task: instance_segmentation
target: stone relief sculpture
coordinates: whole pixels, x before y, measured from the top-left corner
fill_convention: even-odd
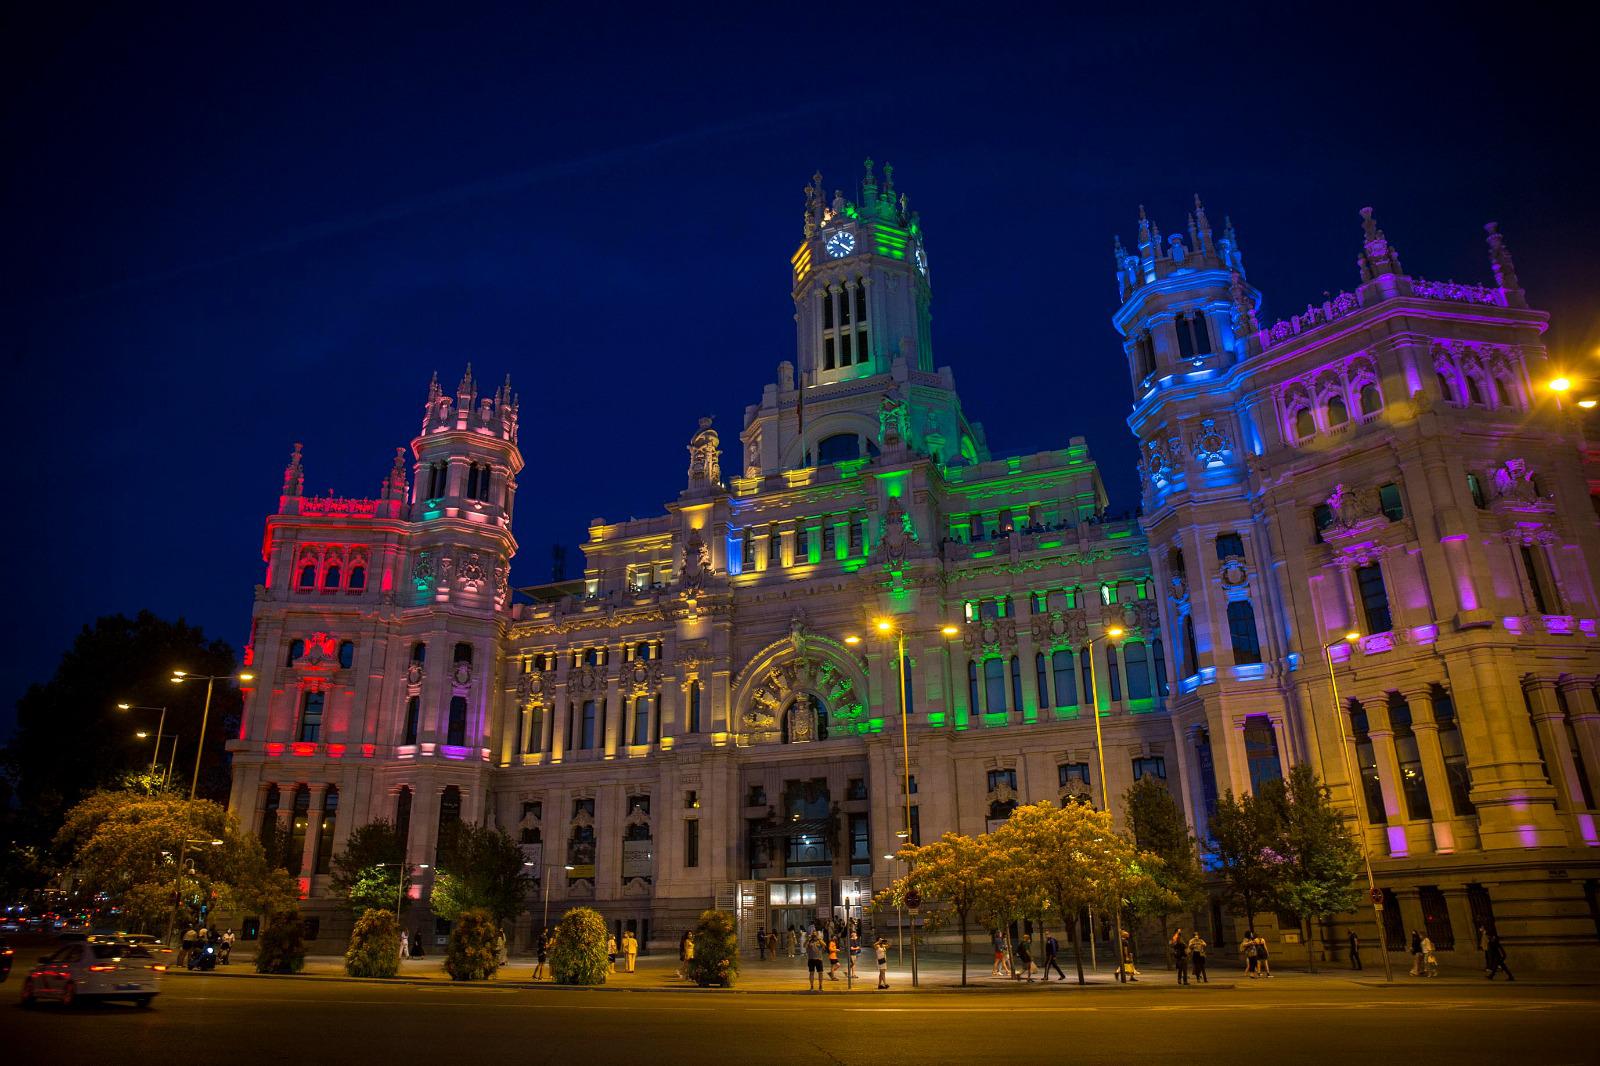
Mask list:
[[[690,488],[721,486],[722,480],[720,469],[720,442],[718,434],[712,427],[713,421],[712,417],[701,417],[699,421],[699,430],[692,438],[688,448],[690,455],[688,474]]]

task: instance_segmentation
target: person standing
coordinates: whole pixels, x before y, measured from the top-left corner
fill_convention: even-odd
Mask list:
[[[1048,983],[1050,970],[1054,968],[1061,981],[1065,981],[1066,977],[1059,964],[1059,942],[1053,934],[1047,933],[1044,944],[1043,982]]]
[[[1515,981],[1514,976],[1506,963],[1507,954],[1501,941],[1496,933],[1488,933],[1485,952],[1488,966],[1487,978],[1493,980],[1497,972],[1504,971],[1509,981]]]
[[[758,927],[756,934],[756,938],[758,949],[758,956],[760,961],[765,961],[767,954],[767,948],[766,931],[764,927]]]
[[[177,962],[180,967],[187,965],[190,956],[196,947],[198,936],[193,925],[187,925],[182,935],[180,943],[180,954]]]
[[[695,954],[695,944],[692,935],[686,931],[684,938],[684,976],[686,979],[690,978],[692,971],[692,964]]]
[[[1207,957],[1206,952],[1208,946],[1206,942],[1197,930],[1188,943],[1189,958],[1193,971],[1194,979],[1200,983],[1208,983],[1206,968]]]
[[[1031,935],[1023,934],[1017,946],[1016,953],[1018,976],[1026,976],[1026,983],[1033,983],[1035,969],[1031,951]]]
[[[890,988],[887,979],[887,966],[888,942],[881,934],[873,943],[876,959],[878,979],[877,988],[883,990]]]
[[[1421,944],[1422,954],[1423,976],[1430,977],[1438,977],[1438,967],[1434,944],[1429,935],[1422,938]]]
[[[235,934],[231,927],[224,932],[221,939],[220,960],[223,965],[227,965],[230,961],[232,948],[235,942]]]
[[[399,939],[399,956],[402,961],[408,956],[409,950],[409,935],[407,931],[402,930]]]
[[[848,938],[848,954],[847,961],[848,975],[852,980],[857,977],[857,961],[861,948],[859,930],[852,921],[850,926]]]
[[[507,939],[503,930],[497,933],[495,947],[497,966],[504,967],[508,961],[508,950]]]
[[[686,930],[680,939],[679,951],[680,965],[676,976],[684,979],[687,975],[687,964],[692,952],[692,942],[690,933]]]
[[[806,939],[805,948],[807,967],[808,991],[813,990],[821,991],[823,987],[823,958],[826,952],[826,946],[820,933],[813,928]]]
[[[839,946],[836,936],[830,928],[826,942],[826,951],[829,964],[828,975],[829,980],[836,981],[839,965]]]
[[[639,951],[638,939],[632,930],[625,932],[622,944],[626,967],[626,972],[631,974],[636,971],[636,961]]]
[[[547,931],[541,931],[537,939],[536,965],[532,975],[532,980],[536,982],[543,978],[548,959],[548,952],[551,938],[547,935]]]
[[[779,936],[775,928],[767,932],[768,941],[767,945],[769,957],[774,960],[778,959],[779,947]]]
[[[1357,971],[1362,971],[1363,967],[1360,952],[1360,942],[1356,931],[1350,930],[1347,938],[1351,969]]]
[[[1409,976],[1422,976],[1422,947],[1420,934],[1414,928],[1410,934],[1410,952],[1413,958],[1413,962],[1409,972]]]
[[[1240,946],[1241,956],[1244,962],[1245,971],[1250,979],[1256,979],[1258,975],[1258,966],[1256,942],[1253,930],[1247,931]]]
[[[618,953],[618,945],[616,935],[609,935],[607,941],[608,973],[616,973],[616,957]]]
[[[1255,939],[1258,972],[1260,976],[1267,978],[1273,977],[1270,967],[1270,955],[1265,937],[1258,935]]]
[[[1186,941],[1182,938],[1181,927],[1174,934],[1170,943],[1170,949],[1177,974],[1178,984],[1183,985],[1189,984],[1189,954]]]

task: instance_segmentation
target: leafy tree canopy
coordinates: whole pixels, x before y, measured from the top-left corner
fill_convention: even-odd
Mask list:
[[[1145,913],[1170,913],[1174,910],[1191,910],[1203,906],[1205,899],[1203,876],[1199,865],[1197,846],[1182,810],[1166,785],[1158,778],[1147,776],[1134,783],[1125,794],[1123,811],[1138,848],[1158,857],[1162,862],[1150,871],[1155,882],[1169,894],[1176,905],[1169,910]],[[1158,896],[1150,901],[1153,906],[1162,907],[1166,904]]]
[[[411,883],[411,871],[400,868],[404,858],[404,843],[395,823],[382,819],[352,829],[344,851],[334,858],[331,869],[330,887],[335,894],[343,896],[354,914],[359,916],[369,909],[394,909],[401,894],[402,877],[408,889]],[[408,897],[400,905],[409,906]]]
[[[523,854],[519,845],[501,829],[462,824],[452,832],[443,849],[431,896],[433,912],[451,921],[466,910],[480,909],[489,912],[498,923],[513,920],[525,909],[533,883],[525,871]]]

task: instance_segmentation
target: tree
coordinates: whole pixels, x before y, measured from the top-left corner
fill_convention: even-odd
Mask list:
[[[121,615],[103,616],[84,628],[61,659],[48,683],[32,685],[17,703],[17,731],[4,750],[4,759],[16,778],[16,795],[21,813],[16,840],[45,844],[53,835],[68,809],[94,790],[112,787],[123,772],[150,767],[153,740],[138,741],[134,731],[156,725],[152,715],[117,711],[117,702],[166,707],[166,734],[179,736],[180,762],[192,767],[205,694],[205,685],[173,685],[168,679],[173,668],[226,677],[238,668],[234,651],[226,642],[207,639],[200,629],[143,612],[132,618]],[[219,683],[214,689],[199,794],[225,802],[228,791],[226,739],[236,735],[243,700],[235,688]]]
[[[501,829],[463,824],[457,827],[445,845],[430,900],[434,913],[449,920],[468,910],[480,909],[489,912],[497,923],[513,920],[524,910],[533,882],[526,872],[521,847]]]
[[[735,983],[739,968],[737,935],[734,916],[725,911],[715,909],[703,911],[692,933],[695,954],[688,964],[688,977],[701,987],[716,985],[729,988]]]
[[[1122,908],[1130,897],[1166,898],[1169,906],[1173,901],[1169,893],[1156,882],[1149,871],[1161,862],[1155,856],[1140,852],[1131,841],[1114,830],[1110,815],[1076,803],[1063,806],[1042,802],[1015,809],[1006,823],[990,835],[1003,868],[1014,871],[1012,897],[1026,904],[1035,901],[1032,909],[1016,913],[1042,913],[1045,908],[1055,908],[1072,934],[1080,985],[1085,982],[1079,946],[1078,915],[1085,907],[1098,906],[1108,911]]]
[[[387,978],[395,976],[399,969],[400,927],[395,914],[390,910],[370,909],[356,919],[345,958],[346,971],[350,976]]]
[[[1237,799],[1229,789],[1218,802],[1209,824],[1210,834],[1208,849],[1225,880],[1224,897],[1230,904],[1245,911],[1247,928],[1253,928],[1255,912],[1272,899],[1275,862],[1271,848],[1277,833],[1277,813],[1272,799],[1249,794]]]
[[[1164,782],[1153,776],[1145,776],[1131,786],[1124,795],[1124,813],[1136,844],[1140,849],[1159,858],[1162,862],[1149,871],[1153,879],[1169,895],[1175,906],[1168,907],[1162,894],[1148,898],[1141,896],[1131,902],[1134,913],[1149,914],[1161,920],[1162,940],[1166,941],[1166,919],[1176,911],[1193,910],[1202,906],[1205,899],[1202,873],[1198,861],[1197,846],[1181,809]]]
[[[304,964],[303,922],[297,906],[291,906],[268,914],[258,945],[255,967],[257,973],[287,974],[300,972]]]
[[[1292,766],[1283,794],[1282,820],[1275,849],[1279,860],[1275,865],[1274,898],[1279,910],[1299,916],[1305,936],[1310,970],[1315,973],[1315,958],[1311,922],[1354,910],[1361,893],[1356,883],[1361,863],[1359,850],[1339,810],[1332,805],[1330,792],[1308,764]]]
[[[343,897],[354,914],[359,916],[369,909],[392,909],[410,905],[401,887],[409,888],[411,881],[409,869],[403,868],[405,843],[394,823],[381,819],[354,828],[348,838],[345,850],[333,859],[329,885],[333,893]]]
[[[470,908],[459,912],[454,919],[447,946],[444,968],[454,981],[486,980],[492,977],[499,968],[498,944],[501,932],[493,914],[484,908]]]
[[[198,920],[202,906],[217,910],[253,910],[268,913],[293,907],[296,888],[287,875],[270,867],[256,837],[241,830],[236,820],[219,805],[206,799],[192,801],[170,794],[151,796],[125,792],[94,792],[70,810],[53,844],[60,861],[71,869],[83,893],[104,894],[113,904],[122,905],[133,925],[149,930],[164,929],[173,912],[171,893],[176,890],[189,920]],[[177,865],[180,852],[186,856],[181,878]]]
[[[885,903],[897,906],[902,904],[906,888],[912,885],[931,903],[942,903],[955,914],[961,931],[962,947],[962,986],[968,984],[969,920],[974,911],[993,910],[997,899],[997,873],[987,835],[975,838],[948,831],[938,840],[926,845],[903,848],[899,857],[907,861],[909,873],[890,887]],[[929,912],[929,924],[935,924],[943,917],[936,907]]]
[[[553,980],[557,983],[573,985],[603,985],[606,980],[608,968],[606,924],[601,915],[592,909],[580,907],[567,911],[557,923],[549,954]]]

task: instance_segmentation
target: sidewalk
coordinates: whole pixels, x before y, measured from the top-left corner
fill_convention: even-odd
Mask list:
[[[969,961],[967,989],[960,988],[960,958],[942,954],[919,960],[918,988],[912,989],[909,964],[897,965],[891,952],[888,994],[919,992],[997,992],[1049,994],[1068,991],[1121,990],[1128,993],[1164,991],[1203,994],[1208,990],[1263,989],[1284,987],[1333,989],[1441,986],[1490,986],[1479,969],[1462,966],[1445,969],[1438,978],[1410,978],[1403,965],[1396,969],[1392,986],[1385,979],[1380,965],[1361,971],[1320,967],[1317,974],[1276,964],[1272,979],[1250,980],[1235,960],[1215,959],[1209,969],[1210,983],[1178,986],[1175,973],[1157,963],[1143,965],[1138,982],[1119,986],[1108,966],[1093,971],[1085,964],[1085,985],[1080,986],[1071,959],[1061,962],[1068,980],[1024,982],[990,976],[990,958],[974,954]],[[805,959],[742,959],[738,982],[731,992],[807,994]],[[638,958],[637,972],[609,974],[603,991],[706,991],[676,976],[676,957],[656,955]],[[301,975],[257,975],[253,968],[253,958],[236,950],[232,963],[213,972],[221,976],[266,979],[288,977],[328,980],[363,980],[346,976],[342,955],[308,955]],[[416,984],[453,983],[443,969],[442,953],[418,959],[406,959],[394,980]],[[531,978],[535,960],[530,956],[513,956],[488,983],[512,987],[559,987],[547,978],[535,984]],[[1600,973],[1529,973],[1515,983],[1520,987],[1600,987]],[[852,992],[875,993],[876,971],[872,965],[859,965]],[[837,981],[825,981],[825,994],[848,990],[842,966]],[[174,970],[168,977],[209,976]],[[1492,984],[1504,985],[1503,977]]]

